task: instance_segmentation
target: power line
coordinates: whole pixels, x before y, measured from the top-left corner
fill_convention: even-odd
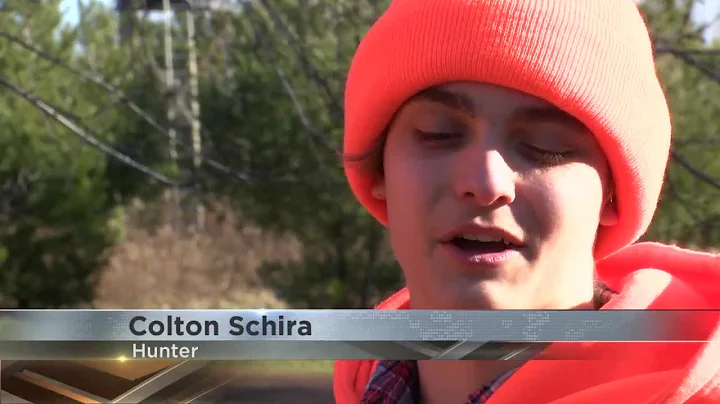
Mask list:
[[[340,98],[331,90],[327,81],[322,79],[318,72],[308,58],[304,48],[299,42],[298,38],[293,34],[285,23],[275,7],[268,0],[260,0],[260,2],[268,12],[272,19],[276,28],[278,28],[284,36],[312,80],[316,82],[323,90],[329,100],[330,107],[338,117],[342,118],[344,113],[344,109],[340,103]]]
[[[327,135],[320,132],[313,127],[297,97],[296,94],[285,73],[275,60],[271,52],[267,37],[261,27],[254,15],[254,10],[251,2],[243,2],[243,7],[250,21],[251,27],[256,38],[259,42],[262,48],[263,57],[275,72],[292,103],[298,117],[301,123],[312,136],[330,149],[335,150],[336,148],[332,146]]]
[[[81,128],[71,120],[67,118],[46,102],[33,94],[16,85],[5,77],[0,75],[0,84],[8,88],[17,95],[29,102],[41,111],[51,117],[69,130],[87,144],[148,176],[165,184],[173,186],[178,184],[176,181],[157,171],[143,164],[138,162],[101,141]]]
[[[686,64],[694,68],[702,73],[717,83],[720,83],[720,73],[714,71],[710,68],[704,64],[694,56],[688,53],[681,49],[677,49],[669,47],[665,47],[661,48],[656,48],[656,52],[660,53],[660,52],[669,54],[674,56],[682,61]],[[693,52],[697,54],[697,51]]]
[[[4,32],[0,32],[0,37],[3,37],[19,45],[42,58],[51,62],[56,65],[61,67],[85,80],[97,85],[117,97],[116,102],[123,104],[160,134],[168,138],[172,136],[167,129],[160,124],[151,116],[139,106],[130,99],[127,94],[120,89],[104,80],[101,75],[88,72],[84,70],[73,67],[64,61],[49,54],[27,43],[20,38],[11,34]],[[201,159],[207,166],[238,181],[245,183],[250,183],[258,180],[280,182],[299,182],[296,178],[290,175],[283,177],[271,179],[263,179],[235,170],[224,164],[202,154],[196,156]],[[176,144],[185,151],[191,151],[192,147],[186,143],[178,140]],[[83,119],[79,117],[73,116],[77,120]]]
[[[698,179],[703,182],[711,186],[716,189],[720,190],[720,182],[701,170],[695,167],[691,164],[684,158],[672,149],[671,154],[672,159],[674,160]]]

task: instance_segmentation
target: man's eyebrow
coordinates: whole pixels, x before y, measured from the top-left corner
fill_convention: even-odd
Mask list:
[[[438,103],[452,109],[456,110],[472,117],[476,114],[474,103],[470,97],[462,93],[453,92],[436,87],[431,87],[419,93],[412,97],[411,101],[416,101],[425,100]]]
[[[587,127],[579,120],[566,112],[555,107],[550,106],[548,107],[539,107],[523,108],[516,110],[513,114],[513,121],[526,122],[526,123],[547,122],[556,123],[567,126],[574,129],[582,131],[588,131]]]
[[[561,124],[580,131],[587,131],[587,127],[579,120],[564,111],[553,106],[543,106],[541,107],[534,107],[520,108],[512,113],[512,120],[529,123],[546,122],[551,122]],[[477,115],[477,108],[471,98],[464,93],[454,92],[437,87],[431,87],[411,97],[411,101],[417,101],[424,100],[438,103],[472,117]]]

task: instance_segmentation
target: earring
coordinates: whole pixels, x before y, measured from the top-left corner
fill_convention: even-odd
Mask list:
[[[614,188],[612,187],[608,187],[606,191],[607,193],[607,202],[612,203],[613,201],[614,192]]]

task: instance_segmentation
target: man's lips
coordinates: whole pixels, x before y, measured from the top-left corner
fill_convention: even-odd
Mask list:
[[[485,242],[463,241],[460,239],[453,239],[456,241],[441,243],[441,251],[452,261],[461,266],[473,270],[493,268],[498,268],[502,266],[511,259],[518,257],[521,253],[522,247],[515,247],[506,245],[502,242]]]
[[[525,245],[521,238],[512,232],[499,227],[483,225],[479,223],[473,222],[466,225],[458,227],[447,233],[440,239],[440,243],[448,257],[462,266],[475,270],[480,269],[497,268],[506,262],[518,256],[521,250]]]
[[[503,244],[509,248],[517,248],[525,246],[523,241],[511,232],[499,227],[487,226],[476,223],[471,223],[456,228],[443,235],[440,239],[440,243],[463,243],[466,241],[470,243],[489,243],[487,244],[498,243]]]

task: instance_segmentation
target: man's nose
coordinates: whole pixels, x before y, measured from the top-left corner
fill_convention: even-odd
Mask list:
[[[454,168],[454,184],[455,192],[460,199],[472,201],[482,206],[494,207],[512,203],[515,198],[515,184],[516,174],[508,164],[502,154],[497,149],[489,149],[480,144],[462,151],[457,157],[457,163]]]

